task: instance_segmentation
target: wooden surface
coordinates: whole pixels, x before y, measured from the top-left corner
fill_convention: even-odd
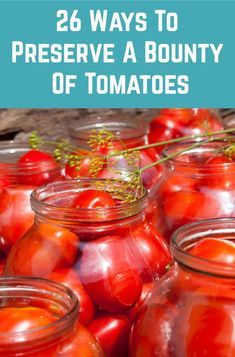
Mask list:
[[[75,109],[0,109],[0,140],[10,140],[14,139],[23,142],[28,140],[28,136],[31,131],[36,130],[42,135],[55,139],[65,137],[66,127],[71,120],[79,120],[79,118],[85,118],[90,116],[113,117],[130,117],[143,118],[148,121],[156,115],[158,110],[154,109]]]

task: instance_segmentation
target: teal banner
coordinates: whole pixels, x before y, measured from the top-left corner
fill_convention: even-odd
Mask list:
[[[29,107],[36,108],[56,107],[71,108],[75,107],[86,108],[119,108],[204,107],[235,107],[235,72],[234,68],[235,58],[234,24],[235,16],[235,1],[174,1],[59,1],[14,1],[8,0],[0,2],[0,107],[15,108]]]

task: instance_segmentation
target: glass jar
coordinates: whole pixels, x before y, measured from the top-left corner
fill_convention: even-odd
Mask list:
[[[54,161],[43,161],[19,163],[19,159],[25,154],[30,151],[29,147],[25,144],[21,144],[12,142],[2,142],[0,145],[0,251],[3,256],[7,255],[9,251],[15,242],[32,226],[34,218],[34,214],[30,206],[30,196],[33,190],[40,185],[48,183],[60,177],[60,169]],[[42,150],[46,153],[49,151],[49,147],[45,146]]]
[[[235,341],[234,337],[235,325],[235,264],[226,264],[209,260],[190,254],[190,250],[199,242],[206,238],[221,239],[235,242],[235,219],[223,219],[195,222],[182,227],[173,234],[171,249],[175,264],[172,268],[155,286],[148,295],[140,312],[133,328],[130,343],[130,357],[142,356],[147,357],[189,357],[214,356],[226,357],[235,355]]]
[[[118,140],[113,142],[111,150],[122,150],[123,146],[119,143],[124,144],[124,148],[133,148],[148,144],[148,123],[142,120],[135,118],[126,118],[122,119],[116,118],[106,118],[96,117],[87,117],[71,123],[68,128],[68,133],[71,139],[78,147],[86,150],[89,149],[88,142],[93,129],[99,130],[104,128],[113,133]],[[155,186],[161,174],[161,166],[158,165],[147,170],[142,173],[142,177],[145,188],[151,193]],[[139,151],[140,159],[140,167],[146,166],[158,160],[159,156],[154,149],[150,148]],[[105,166],[98,176],[98,177],[103,178],[110,177],[110,173]],[[83,172],[81,172],[70,170],[69,172],[72,177],[75,175],[83,175]],[[102,150],[99,152],[105,152],[104,148],[97,148]],[[87,173],[87,169],[86,171],[84,177]]]
[[[190,135],[199,135],[205,133],[209,130],[210,131],[218,131],[223,129],[224,127],[223,123],[219,116],[218,112],[213,111],[209,109],[187,108],[165,108],[160,111],[159,115],[150,122],[150,128],[148,137],[149,139],[149,143],[154,143],[159,142],[166,141],[177,138]],[[165,146],[159,146],[154,149],[160,154]]]
[[[203,219],[226,217],[235,216],[235,161],[225,156],[222,152],[232,143],[224,141],[212,141],[208,143],[202,143],[200,147],[196,147],[190,150],[186,150],[193,143],[184,143],[172,146],[162,151],[165,157],[184,150],[186,151],[165,162],[165,166],[157,188],[156,197],[156,210],[153,219],[154,223],[158,228],[164,237],[169,241],[172,232],[184,224]]]
[[[142,301],[147,288],[152,286],[151,283],[163,275],[170,260],[169,250],[161,236],[146,222],[144,208],[147,198],[146,193],[133,202],[105,208],[84,208],[76,209],[71,207],[78,193],[93,189],[99,190],[99,184],[106,185],[105,191],[112,193],[112,185],[110,180],[82,179],[54,183],[37,189],[32,195],[32,207],[36,214],[34,226],[14,246],[9,255],[5,266],[4,275],[38,276],[58,281],[69,286],[77,293],[80,303],[80,316],[79,321],[86,325],[93,324],[90,328],[94,331],[93,321],[105,316],[106,324],[119,313],[125,318],[134,317],[136,310],[136,305]],[[123,341],[120,345],[120,340],[111,333],[106,339],[112,346],[104,346],[105,351],[116,351],[115,346],[122,347],[122,353],[106,354],[110,356],[126,356],[128,343],[128,332],[124,323],[125,332]],[[100,330],[95,327],[98,336]]]
[[[93,335],[83,326],[77,322],[79,305],[77,298],[71,290],[61,284],[56,283],[48,280],[35,278],[33,279],[18,277],[14,278],[0,278],[0,299],[1,303],[0,314],[0,355],[4,357],[22,356],[33,357],[42,357],[46,356],[51,357],[61,356],[66,357],[81,357],[85,356],[98,357],[103,357],[104,353]]]

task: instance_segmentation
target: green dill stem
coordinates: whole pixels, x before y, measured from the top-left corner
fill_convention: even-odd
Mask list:
[[[145,149],[151,148],[164,145],[172,144],[187,140],[191,140],[199,138],[215,136],[217,135],[224,134],[228,133],[235,132],[235,128],[232,128],[228,129],[212,132],[207,133],[203,134],[191,135],[169,140],[141,146],[124,150],[120,151],[119,154],[123,154],[128,153],[135,151],[139,151]],[[114,153],[109,155],[107,156],[110,157],[118,155]]]
[[[185,148],[184,149],[177,152],[172,153],[172,154],[167,156],[152,163],[141,168],[139,171],[141,173],[146,170],[164,162],[169,160],[170,159],[175,157],[185,152],[201,145],[201,142],[198,142],[194,144]]]
[[[203,143],[201,142],[197,142],[177,152],[175,152],[169,155],[158,160],[157,161],[145,166],[139,170],[140,174],[144,171],[148,169],[164,162],[167,161],[172,158],[176,157],[181,154],[185,152],[201,145]],[[211,141],[219,141],[225,139],[234,139],[235,137],[233,136],[227,136],[229,137],[221,138],[211,138],[206,141],[202,142],[205,143],[207,143]]]

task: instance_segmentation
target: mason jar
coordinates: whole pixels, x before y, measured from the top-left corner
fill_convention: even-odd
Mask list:
[[[79,314],[79,303],[75,294],[69,289],[61,284],[56,283],[45,279],[16,277],[14,278],[0,278],[0,300],[1,304],[0,315],[0,355],[4,357],[24,356],[31,357],[42,357],[46,356],[51,357],[61,356],[66,357],[81,357],[85,356],[98,357],[105,357],[104,353],[95,338],[84,326],[77,322]]]
[[[155,196],[156,208],[153,220],[165,239],[169,240],[172,233],[178,228],[184,224],[203,219],[226,217],[235,216],[235,163],[233,155],[227,156],[226,151],[233,142],[221,141],[202,142],[200,146],[188,149],[194,143],[190,142],[186,142],[171,146],[163,151],[163,157],[167,157],[179,153],[179,155],[171,158],[164,163],[164,169],[161,178],[157,187]]]
[[[116,206],[92,208],[74,208],[74,200],[82,193],[86,193],[85,199],[90,192],[95,190],[97,195],[107,192],[114,195],[111,180],[81,179],[53,183],[40,188],[33,192],[31,201],[33,210],[36,214],[34,225],[14,246],[8,256],[4,271],[4,275],[36,276],[43,277],[58,281],[69,286],[77,293],[80,303],[80,322],[87,326],[101,315],[105,317],[105,324],[119,314],[131,320],[134,318],[139,304],[154,281],[164,274],[171,259],[167,245],[157,231],[146,221],[144,210],[147,198],[146,192],[135,201],[117,204]],[[112,350],[111,356],[121,355],[126,357],[128,344],[129,330],[125,332],[123,342],[113,335],[112,330],[106,340],[112,347],[106,345],[105,351]],[[95,328],[98,336],[100,329]],[[83,198],[79,198],[81,205]],[[92,332],[95,327],[92,323]]]
[[[10,142],[2,142],[0,145],[0,254],[4,256],[7,255],[9,251],[16,241],[32,226],[34,218],[34,213],[31,209],[30,204],[30,195],[35,188],[41,185],[51,182],[60,177],[60,169],[50,154],[50,148],[46,146],[42,147],[41,155],[45,156],[47,160],[43,161],[37,156],[38,150],[32,150],[25,144]],[[37,160],[29,162],[27,157],[22,163],[22,157],[30,152],[32,153],[30,160]]]
[[[148,144],[148,136],[149,128],[148,123],[137,118],[124,117],[123,119],[119,118],[106,118],[90,116],[71,123],[68,127],[68,133],[72,142],[76,144],[80,149],[88,150],[89,148],[88,142],[94,129],[98,130],[106,129],[112,133],[115,137],[112,143],[109,147],[99,146],[93,149],[98,153],[105,154],[119,150],[135,148]],[[152,167],[143,172],[142,175],[143,183],[145,187],[150,193],[154,190],[155,186],[158,181],[161,174],[161,166]],[[140,160],[140,166],[141,168],[159,160],[159,156],[153,148],[139,150]],[[80,177],[89,175],[87,168],[87,163],[84,163],[84,169],[80,170],[74,170],[68,167],[67,168],[67,172],[68,176],[76,177]],[[105,165],[99,173],[98,178],[106,178],[112,176]]]
[[[195,222],[182,227],[174,233],[171,243],[171,250],[175,263],[171,269],[155,286],[148,294],[133,327],[130,342],[130,357],[142,356],[147,357],[189,357],[214,356],[227,357],[235,355],[235,341],[234,337],[235,323],[235,254],[233,254],[235,237],[235,219],[231,218]],[[206,239],[213,240],[210,252],[206,252],[212,257],[216,255],[218,260],[209,259],[204,257],[201,245],[201,255],[194,255],[193,251],[199,243],[205,243]],[[220,245],[221,241],[230,244],[227,250]]]
[[[150,128],[148,137],[149,139],[149,143],[153,143],[166,141],[178,138],[185,136],[198,135],[204,134],[208,131],[210,132],[223,130],[224,124],[217,111],[211,109],[199,108],[165,108],[161,109],[159,115],[154,118],[150,121]],[[167,145],[156,146],[155,149],[158,153],[161,153],[163,149]]]

